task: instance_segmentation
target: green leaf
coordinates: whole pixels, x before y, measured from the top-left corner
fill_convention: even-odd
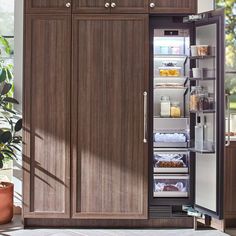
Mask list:
[[[2,100],[5,102],[15,104],[19,104],[19,102],[14,98],[10,97],[6,97]]]
[[[0,159],[0,169],[4,168],[3,167],[3,161],[4,160]]]
[[[22,119],[21,119],[17,121],[15,125],[15,132],[17,132],[21,130],[22,128]]]
[[[10,83],[5,83],[1,92],[1,95],[5,95],[11,90],[12,86]]]
[[[2,152],[7,155],[8,155],[11,159],[13,155],[16,159],[16,157],[15,153],[6,149],[3,149]]]
[[[7,68],[6,69],[7,77],[9,80],[13,79],[13,75],[11,70]]]
[[[0,37],[0,42],[4,47],[4,49],[7,54],[11,54],[11,50],[12,51],[9,43],[7,39],[1,36]]]
[[[7,73],[5,68],[4,67],[1,71],[0,76],[0,83],[4,82],[7,78]]]
[[[16,112],[14,112],[14,111],[10,109],[5,106],[4,108],[3,106],[3,110],[4,110],[13,114],[16,114]]]
[[[0,142],[4,144],[11,141],[12,137],[12,135],[10,131],[6,131],[2,133],[0,137]]]

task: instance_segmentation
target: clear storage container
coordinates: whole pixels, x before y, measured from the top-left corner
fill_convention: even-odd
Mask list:
[[[154,180],[153,193],[154,197],[188,197],[189,195],[189,176],[187,175],[154,175]]]
[[[153,163],[154,173],[188,173],[188,170],[189,156],[188,152],[177,152],[179,153],[173,152],[154,152],[153,159]]]

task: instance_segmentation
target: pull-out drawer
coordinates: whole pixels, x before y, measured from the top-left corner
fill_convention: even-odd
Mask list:
[[[177,197],[188,197],[189,195],[189,176],[187,175],[154,175],[154,180],[153,193],[154,197],[172,197],[176,198]]]
[[[161,173],[188,173],[189,171],[189,152],[186,151],[180,152],[175,151],[171,152],[167,151],[155,151],[153,155],[153,169],[154,173],[158,174]]]

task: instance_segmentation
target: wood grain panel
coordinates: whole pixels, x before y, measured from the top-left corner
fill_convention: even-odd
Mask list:
[[[70,199],[70,119],[70,97],[71,45],[71,16],[30,15],[32,16],[26,16],[25,32],[24,87],[24,172],[24,216],[37,217],[69,217]]]
[[[106,3],[110,3],[110,0],[77,0],[73,0],[73,12],[76,13],[110,13],[110,8],[106,8],[105,5]]]
[[[71,7],[67,8],[65,4],[73,2],[70,0],[24,0],[25,2],[25,11],[28,13],[71,13]]]
[[[116,219],[127,218],[147,218],[147,170],[148,154],[147,145],[143,143],[143,92],[148,89],[148,15],[86,15],[73,17],[73,64],[72,93],[73,97],[72,124],[73,178],[73,217],[78,218],[91,218],[95,219],[104,218]]]
[[[197,13],[197,0],[149,0],[150,3],[155,3],[155,7],[154,8],[150,8],[150,13],[164,13],[162,14],[171,13]]]
[[[110,219],[102,220],[94,220],[72,219],[52,219],[49,221],[46,219],[25,219],[25,227],[65,227],[69,228],[74,227],[79,228],[77,227],[96,228],[120,228],[124,229],[125,228],[129,228],[133,229],[136,228],[140,229],[145,228],[166,228],[170,229],[183,228],[193,228],[193,217],[174,217],[176,218],[156,219],[151,219],[147,220],[143,219],[139,220],[108,220]]]
[[[134,0],[136,1],[128,0],[112,0],[111,2],[117,3],[115,8],[111,8],[111,12],[114,13],[148,13],[149,9],[149,0]]]
[[[226,148],[225,163],[225,190],[224,188],[225,196],[225,208],[224,206],[225,212],[225,218],[227,219],[232,218],[236,219],[236,206],[235,202],[236,196],[236,150],[236,141],[232,142],[231,142],[230,146]]]

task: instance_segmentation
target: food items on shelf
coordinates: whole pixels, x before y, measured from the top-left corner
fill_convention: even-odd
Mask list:
[[[187,141],[187,138],[185,134],[181,133],[155,133],[154,138],[155,142],[165,142],[163,143],[168,142],[166,143],[170,142],[172,143],[179,142],[183,142],[183,143]]]
[[[170,98],[169,96],[162,96],[161,99],[161,103],[160,101],[161,106],[161,110],[160,113],[161,117],[170,117],[170,109],[171,105]]]
[[[205,56],[209,55],[210,49],[209,45],[192,45],[191,48],[191,56],[195,57],[198,56]]]
[[[157,192],[165,192],[163,191],[171,192],[169,191],[174,192],[185,192],[187,191],[186,188],[182,182],[178,182],[175,184],[165,183],[165,180],[157,180],[157,181],[154,186],[154,191]]]
[[[181,168],[186,167],[186,165],[183,160],[184,156],[183,154],[154,154],[154,167],[157,168]]]
[[[191,89],[190,98],[190,104],[189,102],[190,110],[193,111],[197,111],[198,109],[198,101],[199,99],[197,91],[197,87],[193,86]]]
[[[178,69],[161,69],[159,70],[160,76],[165,77],[179,77],[180,75],[180,70]]]
[[[190,101],[189,105],[190,107],[190,111],[202,111],[206,110],[213,109],[214,105],[214,99],[212,94],[209,94],[207,88],[201,87],[202,86],[198,86],[196,87],[192,87],[191,90],[190,97]]]
[[[176,186],[172,185],[165,185],[163,189],[163,191],[179,191],[179,190]]]
[[[178,102],[172,102],[171,105],[171,111],[170,113],[172,114],[170,114],[172,118],[180,118],[181,116],[181,112],[180,103]]]
[[[207,45],[198,45],[197,47],[198,51],[198,55],[201,56],[205,56],[209,55],[209,46]]]

